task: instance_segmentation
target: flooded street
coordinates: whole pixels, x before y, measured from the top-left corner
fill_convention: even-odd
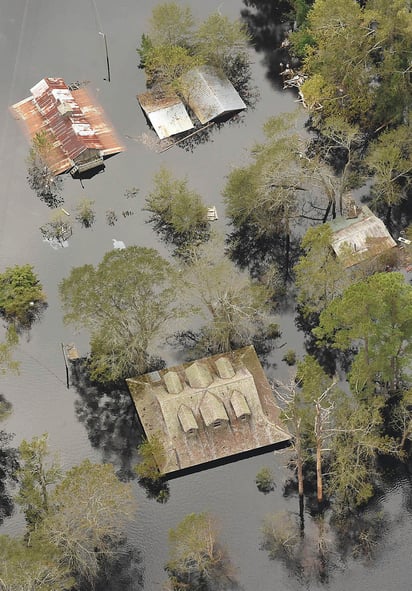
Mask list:
[[[13,405],[13,414],[2,424],[5,431],[15,433],[14,445],[48,431],[51,449],[58,452],[65,470],[86,458],[96,461],[112,461],[118,469],[133,465],[136,426],[128,399],[120,396],[118,407],[115,394],[103,400],[67,387],[61,343],[75,342],[81,354],[88,352],[88,335],[63,325],[57,285],[75,266],[98,263],[117,239],[129,245],[153,247],[166,257],[168,252],[145,221],[144,198],[151,189],[153,176],[163,163],[178,177],[187,176],[189,185],[201,195],[206,205],[216,205],[219,217],[215,227],[227,233],[221,194],[229,170],[245,161],[251,145],[262,138],[262,125],[269,117],[295,110],[294,95],[276,89],[268,79],[261,55],[252,51],[253,82],[261,94],[254,110],[247,111],[238,124],[227,125],[212,132],[210,141],[195,147],[192,153],[176,146],[161,154],[151,150],[138,139],[149,131],[135,96],[146,88],[143,71],[139,70],[136,49],[156,1],[110,0],[3,0],[0,9],[0,126],[0,269],[17,264],[33,264],[47,295],[48,306],[39,322],[22,338],[16,357],[21,363],[20,375],[0,377],[0,391]],[[139,504],[137,519],[128,529],[129,541],[140,553],[138,568],[143,584],[137,575],[130,584],[108,589],[160,591],[166,579],[167,533],[189,512],[212,511],[219,519],[222,537],[234,565],[240,590],[249,591],[307,589],[279,561],[272,561],[260,547],[262,518],[268,513],[285,510],[298,514],[298,498],[282,496],[282,483],[290,474],[285,466],[289,452],[254,457],[170,481],[170,499],[163,505],[150,498],[134,479],[133,485]],[[31,87],[46,76],[63,77],[67,82],[88,81],[127,150],[107,161],[105,172],[82,184],[68,175],[64,182],[64,208],[71,213],[81,198],[93,199],[97,222],[88,230],[76,224],[68,247],[55,250],[42,240],[39,227],[48,221],[51,212],[30,189],[26,180],[28,145],[18,123],[12,119],[7,107],[29,95]],[[412,542],[410,481],[405,477],[382,494],[382,508],[390,518],[376,561],[364,563],[350,559],[346,568],[333,573],[327,587],[333,591],[376,591],[392,589],[410,590],[410,557]],[[304,337],[295,330],[292,311],[280,318],[283,348],[273,354],[276,376],[287,380],[288,368],[281,358],[287,349],[302,351]],[[239,0],[225,0],[217,4],[189,1],[195,17],[203,18],[215,10],[235,19],[245,5]],[[277,488],[265,496],[256,489],[255,475],[263,465],[273,468]],[[17,513],[0,528],[1,533],[20,534],[24,519]],[[107,74],[102,31],[106,34],[110,59],[111,83],[104,80]],[[106,223],[106,210],[115,210],[118,220],[113,227]],[[166,348],[158,353],[172,364],[178,358]],[[128,200],[123,193],[134,186],[140,192]],[[314,590],[323,588],[320,583],[309,586]],[[125,211],[133,211],[133,215],[123,216]]]

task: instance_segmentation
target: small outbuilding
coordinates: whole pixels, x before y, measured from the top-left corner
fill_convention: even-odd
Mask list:
[[[182,78],[183,85],[182,93],[187,104],[202,124],[205,124],[211,121],[246,109],[246,105],[227,77],[222,74],[216,69],[209,66],[201,66],[189,70]]]
[[[193,129],[193,124],[189,116],[183,103],[176,94],[168,93],[161,91],[147,91],[147,92],[137,95],[137,99],[141,107],[154,129],[160,140]]]

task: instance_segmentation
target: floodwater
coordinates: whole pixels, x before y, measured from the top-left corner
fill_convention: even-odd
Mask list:
[[[48,296],[48,307],[40,321],[23,338],[17,355],[21,363],[21,375],[1,377],[0,390],[13,404],[14,413],[4,424],[5,431],[15,432],[15,443],[48,431],[51,448],[59,453],[65,469],[85,459],[113,461],[124,475],[133,463],[136,427],[125,395],[113,393],[103,398],[97,393],[66,389],[61,343],[75,342],[81,353],[87,352],[87,335],[63,326],[56,285],[77,265],[98,263],[115,241],[157,248],[166,255],[165,247],[157,241],[141,210],[154,174],[163,163],[179,177],[187,175],[190,186],[199,192],[207,205],[216,205],[220,217],[216,225],[226,232],[221,193],[229,169],[246,161],[249,148],[262,137],[261,127],[268,117],[295,109],[294,96],[279,90],[268,80],[262,54],[252,53],[254,82],[260,91],[260,100],[238,125],[228,125],[213,133],[210,141],[189,152],[175,147],[159,155],[140,142],[138,137],[149,130],[134,96],[144,90],[144,74],[137,68],[138,58],[135,50],[155,2],[132,0],[71,0],[2,0],[0,7],[0,178],[0,269],[12,264],[33,264]],[[297,498],[282,496],[282,483],[289,473],[286,468],[287,454],[271,454],[250,458],[171,481],[169,501],[163,505],[148,497],[134,479],[133,486],[140,505],[136,519],[129,529],[129,541],[139,552],[138,572],[130,570],[129,583],[120,576],[110,589],[159,591],[167,578],[162,568],[167,558],[167,533],[189,512],[212,511],[220,521],[222,537],[234,565],[240,589],[251,591],[282,589],[322,588],[320,584],[310,583],[308,587],[291,576],[285,566],[271,559],[260,547],[262,518],[268,513],[283,510],[298,512]],[[126,146],[128,151],[109,160],[105,171],[83,185],[67,177],[64,188],[65,208],[69,213],[83,196],[95,201],[97,221],[91,230],[76,226],[68,247],[56,250],[42,240],[38,227],[47,222],[51,211],[33,195],[25,180],[28,146],[19,127],[8,112],[8,106],[28,96],[30,88],[44,76],[62,76],[68,82],[88,80]],[[327,585],[332,591],[410,590],[410,551],[412,539],[410,489],[408,478],[400,479],[381,496],[381,508],[388,513],[388,526],[377,550],[377,559],[367,563],[350,559],[345,569],[335,571]],[[291,311],[280,319],[285,347],[272,356],[284,380],[288,370],[280,358],[287,348],[302,351],[302,336],[295,332]],[[236,18],[244,6],[240,0],[209,3],[190,1],[194,14],[202,19],[215,9]],[[253,479],[263,465],[273,468],[277,487],[268,496],[258,492]],[[18,513],[4,523],[0,531],[18,535],[24,524]],[[111,82],[103,80],[107,75],[103,39],[99,32],[105,32],[110,56]],[[119,220],[113,227],[106,224],[105,211],[115,209]],[[140,192],[132,199],[125,199],[124,191],[135,186]],[[173,352],[166,350],[159,353],[173,363]],[[133,210],[135,215],[123,217],[122,211]]]

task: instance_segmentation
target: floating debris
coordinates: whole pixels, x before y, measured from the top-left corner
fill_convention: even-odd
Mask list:
[[[115,240],[117,239],[112,239],[113,244],[113,248],[118,250],[122,250],[126,248],[125,244],[123,241]]]

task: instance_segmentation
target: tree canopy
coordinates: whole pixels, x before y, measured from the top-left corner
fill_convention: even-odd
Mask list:
[[[406,0],[397,0],[389,3],[382,0],[367,0],[363,2],[340,0],[316,0],[308,14],[304,28],[292,36],[292,44],[299,44],[303,35],[308,42],[304,62],[304,73],[309,77],[301,88],[306,103],[317,120],[336,114],[345,117],[348,122],[356,123],[369,132],[375,132],[382,127],[401,124],[411,103],[410,81],[409,77],[411,69],[409,49],[412,41],[412,17]]]
[[[27,264],[20,266],[8,267],[4,272],[0,274],[0,311],[6,320],[14,322],[23,326],[30,325],[37,307],[44,303],[46,299],[42,286],[31,265]]]
[[[341,296],[335,298],[321,314],[319,325],[313,332],[321,340],[329,340],[335,348],[345,350],[357,345],[359,350],[352,365],[349,377],[353,390],[361,397],[368,393],[375,392],[378,383],[383,392],[392,393],[404,383],[409,381],[408,370],[412,361],[411,339],[412,335],[412,286],[408,285],[401,273],[378,273],[348,287]]]
[[[179,273],[153,249],[134,246],[121,250],[114,250],[106,254],[101,262],[96,267],[89,265],[73,268],[68,278],[62,281],[59,288],[65,316],[65,322],[91,331],[91,376],[101,381],[114,381],[123,377],[147,372],[153,361],[158,340],[164,333],[167,324],[183,314],[181,304],[177,303],[178,283]]]
[[[172,244],[176,249],[175,254],[184,254],[187,249],[207,240],[210,234],[210,227],[207,221],[207,208],[203,203],[200,195],[189,188],[187,178],[181,179],[175,178],[169,169],[162,167],[155,175],[153,180],[154,188],[147,196],[144,210],[151,212],[149,222],[153,224],[155,231],[159,233],[166,243]]]

